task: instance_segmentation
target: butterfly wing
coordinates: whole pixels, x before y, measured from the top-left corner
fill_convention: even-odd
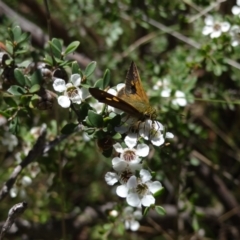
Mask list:
[[[96,88],[89,88],[89,91],[93,97],[97,99],[98,101],[106,104],[121,110],[132,116],[137,117],[135,118],[140,118],[142,115],[138,110],[128,103],[120,98],[109,93]]]
[[[128,101],[134,98],[134,102],[137,103],[141,103],[147,105],[149,104],[149,101],[145,91],[143,88],[140,77],[138,71],[138,70],[134,62],[132,62],[128,71],[125,82],[125,87],[122,89],[120,91],[117,96],[122,99],[128,102],[132,103],[132,101]]]

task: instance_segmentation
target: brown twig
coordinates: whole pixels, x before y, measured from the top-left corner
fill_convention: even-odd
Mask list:
[[[23,202],[16,204],[9,210],[8,217],[2,228],[0,236],[0,240],[2,240],[7,231],[11,228],[12,224],[15,222],[16,218],[17,218],[25,211],[27,207],[27,203],[26,202]]]
[[[19,165],[15,167],[11,175],[8,180],[4,183],[4,185],[0,191],[0,201],[4,199],[7,195],[14,184],[17,178],[21,172],[26,166],[32,162],[38,157],[42,155],[44,148],[45,145],[46,129],[47,128],[43,127],[42,126],[41,133],[35,144],[26,157]]]

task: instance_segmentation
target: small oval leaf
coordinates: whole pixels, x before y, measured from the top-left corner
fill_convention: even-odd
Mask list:
[[[89,63],[87,67],[86,66],[85,74],[86,78],[87,78],[92,75],[96,67],[96,61],[91,61],[93,62]]]
[[[75,51],[80,44],[80,42],[79,41],[75,41],[71,43],[67,46],[65,51],[64,54],[65,55],[69,54]]]
[[[26,90],[25,89],[21,87],[16,85],[12,85],[7,91],[8,92],[15,96],[20,96],[26,93]]]
[[[97,127],[102,127],[103,125],[103,120],[102,116],[91,110],[89,110],[88,113],[88,119],[92,126]]]
[[[25,86],[25,78],[22,72],[22,71],[17,68],[15,69],[14,70],[14,74],[15,78],[20,85]]]

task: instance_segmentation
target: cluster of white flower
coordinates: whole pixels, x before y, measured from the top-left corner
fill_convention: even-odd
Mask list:
[[[161,91],[160,96],[164,98],[168,98],[171,97],[172,91],[169,85],[169,81],[170,82],[168,78],[163,78],[162,80],[158,80],[153,87],[154,90],[159,90]],[[176,90],[174,93],[173,98],[171,102],[174,105],[178,106],[183,107],[187,105],[187,101],[185,93],[179,90]]]
[[[229,34],[231,38],[231,45],[234,47],[239,45],[240,43],[240,27],[236,25],[231,26],[230,23],[225,21],[223,22],[216,20],[211,16],[210,15],[205,18],[205,25],[202,31],[203,36],[204,35],[208,35],[212,38],[217,38],[221,36],[223,32],[224,33],[229,32]],[[237,5],[233,6],[232,11],[233,14],[235,15],[239,15],[240,13],[240,0],[237,0]]]
[[[142,207],[140,206],[148,207],[155,204],[154,194],[161,190],[162,186],[160,182],[151,180],[152,178],[151,173],[147,170],[143,168],[142,161],[142,157],[146,157],[149,153],[149,146],[143,143],[137,145],[134,149],[131,145],[129,146],[127,141],[125,141],[127,148],[123,148],[118,142],[114,146],[115,150],[121,155],[118,157],[114,157],[112,160],[112,166],[115,172],[109,172],[105,175],[105,179],[108,185],[113,185],[118,182],[121,184],[116,188],[116,193],[119,197],[126,198],[128,205],[135,207]]]
[[[70,76],[70,82],[68,83],[64,82],[66,81],[60,78],[56,78],[53,83],[53,86],[54,90],[60,93],[63,93],[63,95],[58,96],[58,102],[61,107],[66,108],[70,107],[72,101],[72,103],[80,104],[82,101],[83,100],[90,96],[89,93],[88,89],[84,88],[79,88],[79,87],[81,83],[81,76],[78,74],[74,74]]]

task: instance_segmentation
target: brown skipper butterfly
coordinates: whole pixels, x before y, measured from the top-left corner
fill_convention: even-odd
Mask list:
[[[139,74],[136,66],[134,62],[132,62],[128,71],[125,82],[125,87],[120,90],[116,96],[113,95],[105,91],[101,90],[97,88],[89,88],[89,91],[93,97],[97,99],[98,101],[119,109],[123,111],[132,117],[136,118],[141,122],[149,119],[153,120],[156,119],[156,110],[150,105],[149,100],[143,88]]]

